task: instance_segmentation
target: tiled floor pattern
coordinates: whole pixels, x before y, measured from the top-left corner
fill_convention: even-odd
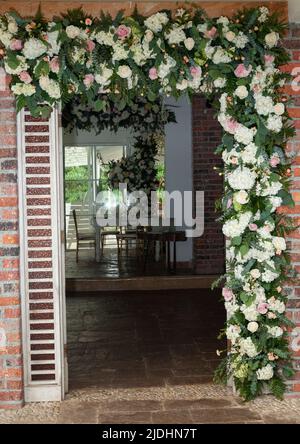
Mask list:
[[[227,388],[212,383],[213,370],[219,361],[214,350],[225,346],[214,338],[224,322],[224,313],[218,292],[202,291],[192,291],[118,293],[93,296],[74,296],[67,299],[70,390],[65,401],[58,403],[33,403],[17,411],[0,411],[0,423],[108,423],[127,424],[144,423],[148,424],[239,423],[300,423],[300,399],[288,399],[280,402],[269,396],[264,396],[253,402],[245,404]]]

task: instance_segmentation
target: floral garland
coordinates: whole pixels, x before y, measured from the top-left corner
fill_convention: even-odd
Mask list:
[[[276,212],[278,206],[294,204],[289,190],[290,162],[285,153],[286,142],[293,134],[281,89],[288,76],[277,68],[289,60],[287,53],[279,44],[286,27],[265,7],[242,10],[232,17],[208,18],[202,10],[181,8],[174,12],[162,11],[145,18],[136,12],[129,18],[120,13],[113,19],[103,13],[100,18],[93,18],[84,14],[82,10],[75,10],[48,23],[39,14],[32,20],[22,19],[15,13],[8,13],[0,18],[0,39],[5,70],[11,75],[11,88],[17,99],[18,110],[26,105],[34,116],[45,112],[53,106],[59,101],[66,103],[76,95],[82,95],[100,111],[105,104],[98,95],[103,93],[125,105],[130,105],[135,96],[143,96],[152,102],[160,95],[178,96],[184,92],[190,94],[202,92],[209,96],[213,93],[220,98],[216,103],[219,121],[224,130],[223,142],[217,151],[224,158],[225,190],[221,203],[223,231],[228,240],[226,284],[223,293],[228,316],[225,332],[231,343],[231,349],[223,367],[219,369],[217,376],[232,375],[237,389],[246,400],[260,394],[266,385],[279,398],[284,392],[284,377],[291,377],[286,327],[291,324],[284,314],[286,299],[282,287],[288,272],[289,262],[284,235],[292,228],[286,218]]]
[[[89,131],[93,130],[97,134],[101,133],[103,130],[108,129],[115,132],[122,128],[129,128],[135,133],[145,134],[158,133],[163,133],[166,124],[172,122],[176,122],[175,114],[171,110],[164,106],[160,98],[151,103],[144,97],[138,97],[134,99],[132,104],[120,107],[118,102],[110,100],[108,96],[102,95],[101,99],[105,104],[105,108],[100,112],[95,109],[95,106],[87,104],[81,100],[80,96],[75,97],[71,102],[65,105],[62,114],[62,123],[64,128],[70,132],[75,128],[82,130]]]
[[[138,190],[144,191],[149,197],[152,190],[155,191],[159,188],[159,182],[157,179],[157,168],[156,164],[157,144],[155,136],[151,136],[146,139],[143,137],[136,137],[136,141],[133,154],[127,157],[109,162],[108,169],[108,182],[112,190],[113,189],[118,189],[120,183],[126,183],[128,191],[130,192]]]

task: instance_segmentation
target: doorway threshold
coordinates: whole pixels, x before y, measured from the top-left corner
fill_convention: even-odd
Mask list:
[[[67,293],[85,293],[106,291],[147,290],[161,290],[184,289],[197,289],[203,288],[210,289],[212,284],[220,276],[216,275],[190,275],[186,276],[174,275],[167,275],[162,276],[144,276],[117,278],[66,278],[66,289]]]

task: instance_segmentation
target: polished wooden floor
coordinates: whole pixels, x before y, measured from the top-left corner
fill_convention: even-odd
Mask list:
[[[106,248],[100,262],[96,263],[93,250],[81,250],[79,256],[79,261],[76,263],[75,251],[66,251],[66,288],[68,293],[101,291],[148,290],[181,289],[187,289],[210,288],[212,283],[219,277],[216,275],[196,275],[191,268],[178,266],[176,274],[168,272],[165,264],[161,261],[156,262],[153,258],[149,260],[146,270],[143,269],[143,261],[141,257],[136,258],[135,249],[129,249],[128,254],[124,250],[119,256],[115,248]]]

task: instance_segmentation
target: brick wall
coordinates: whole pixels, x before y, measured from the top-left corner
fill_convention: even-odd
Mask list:
[[[23,397],[22,380],[21,330],[20,313],[19,277],[19,249],[18,226],[17,179],[16,123],[16,119],[14,99],[10,96],[9,89],[0,90],[0,408],[13,408],[21,405]]]
[[[293,140],[289,142],[287,149],[294,157],[292,169],[292,192],[295,203],[295,207],[292,209],[288,208],[283,210],[294,218],[296,223],[300,223],[300,78],[295,78],[299,87],[299,91],[297,91],[291,86],[286,87],[286,92],[291,95],[293,100],[289,110],[290,115],[294,120],[294,124],[296,131],[296,135]],[[291,332],[291,347],[294,358],[294,366],[296,373],[293,379],[289,384],[289,392],[288,396],[300,396],[300,282],[298,277],[295,281],[288,284],[286,289],[289,293],[288,314],[295,324],[295,328]],[[292,73],[296,67],[298,77],[300,74],[300,25],[291,24],[287,37],[284,43],[285,47],[289,49],[292,60],[290,64],[282,69]],[[300,230],[298,229],[288,237],[288,243],[292,258],[292,263],[299,274],[300,270]]]
[[[215,201],[222,195],[223,189],[223,179],[214,168],[216,166],[222,166],[222,162],[220,156],[216,156],[214,152],[221,139],[221,127],[218,122],[214,117],[215,110],[207,105],[206,99],[201,96],[195,96],[193,100],[192,116],[193,128],[193,184],[194,190],[200,190],[204,191],[204,233],[202,237],[194,239],[193,250],[195,271],[199,274],[223,274],[225,263],[224,238],[222,232],[220,223],[216,222],[217,214],[215,211]]]

